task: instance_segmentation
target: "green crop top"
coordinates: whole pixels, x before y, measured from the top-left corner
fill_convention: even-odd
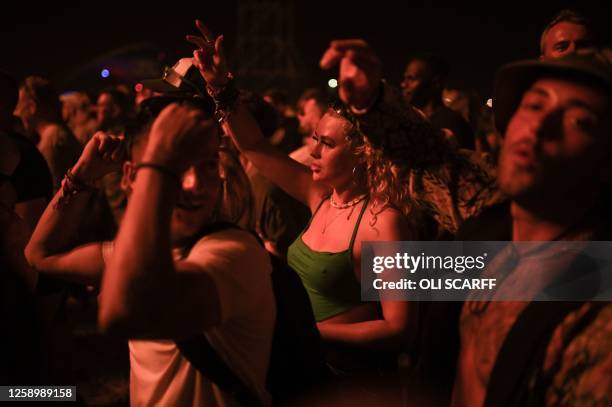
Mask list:
[[[313,309],[315,320],[321,321],[339,314],[361,304],[361,289],[360,284],[357,280],[353,270],[353,260],[352,256],[354,241],[363,215],[368,203],[368,199],[365,200],[354,228],[348,249],[341,252],[318,252],[309,248],[303,241],[303,235],[310,226],[312,220],[326,199],[324,199],[317,208],[307,226],[293,243],[289,246],[287,258],[289,266],[297,272],[301,279],[309,296]]]

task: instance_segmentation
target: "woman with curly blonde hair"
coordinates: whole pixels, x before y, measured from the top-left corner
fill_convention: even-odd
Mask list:
[[[397,98],[381,79],[381,64],[364,41],[358,40],[334,41],[321,60],[322,68],[340,65],[339,95],[344,105],[329,109],[320,121],[313,135],[312,163],[310,169],[289,158],[266,141],[253,118],[241,103],[231,75],[228,71],[222,47],[223,36],[215,38],[201,23],[196,22],[202,35],[186,37],[199,48],[194,51],[194,59],[217,106],[217,113],[226,134],[230,136],[238,148],[261,173],[311,209],[312,217],[306,228],[289,248],[288,263],[300,276],[309,296],[323,341],[343,347],[334,366],[347,370],[372,367],[368,360],[372,352],[354,353],[346,350],[353,347],[397,352],[411,348],[415,340],[417,321],[415,304],[404,301],[390,301],[382,298],[380,303],[361,302],[361,242],[415,240],[420,237],[417,233],[422,208],[429,208],[443,230],[455,231],[465,213],[457,203],[452,177],[458,173],[441,166],[453,158],[443,140],[420,113],[396,103]]]
[[[380,353],[356,350],[362,348],[397,353],[410,347],[416,330],[416,311],[413,305],[405,301],[361,302],[361,241],[385,241],[416,240],[414,225],[393,205],[398,199],[392,190],[397,183],[392,182],[379,186],[375,194],[371,194],[368,182],[367,144],[363,133],[342,107],[329,109],[319,123],[313,136],[312,163],[309,168],[293,160],[272,146],[263,136],[254,119],[240,101],[231,76],[228,72],[222,48],[222,36],[213,40],[207,29],[198,22],[202,36],[187,36],[198,48],[194,53],[194,61],[208,85],[208,91],[215,100],[225,134],[229,135],[241,152],[263,175],[310,208],[312,217],[306,228],[289,248],[288,263],[299,275],[309,295],[322,339],[335,349],[339,346],[342,351],[332,352],[332,366],[343,372],[371,372],[380,365]],[[348,98],[345,102],[352,104],[360,100]]]

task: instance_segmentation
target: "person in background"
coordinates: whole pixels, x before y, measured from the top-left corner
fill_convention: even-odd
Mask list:
[[[91,137],[97,128],[97,122],[95,118],[92,114],[92,106],[88,95],[83,92],[68,92],[59,96],[62,103],[62,117],[83,147]]]
[[[10,176],[8,184],[15,189],[16,205],[10,209],[23,220],[20,224],[12,221],[12,226],[5,229],[7,240],[15,251],[10,257],[18,259],[53,192],[55,186],[57,189],[62,181],[52,178],[59,171],[66,170],[75,163],[80,151],[80,146],[61,118],[60,104],[57,93],[47,80],[37,77],[26,78],[19,90],[11,84],[11,78],[3,75],[4,99],[2,126],[7,131],[2,135],[7,137],[19,148],[19,157],[17,166]],[[70,348],[69,323],[64,317],[61,306],[66,302],[66,284],[31,273],[36,279],[27,281],[31,290],[33,304],[36,308],[36,318],[42,339],[40,346],[46,356],[49,379],[56,383],[71,380],[71,359],[65,352]],[[13,107],[28,132],[36,134],[39,141],[38,148],[20,134],[13,132],[8,112],[9,107]],[[13,266],[8,265],[9,269],[16,269],[13,261]]]
[[[19,100],[15,109],[15,114],[21,118],[26,131],[37,133],[40,138],[38,148],[46,161],[52,176],[54,191],[59,189],[63,175],[75,163],[79,156],[82,148],[78,141],[64,122],[61,115],[61,104],[58,94],[53,86],[48,80],[35,76],[30,76],[24,80],[19,90]]]
[[[587,18],[576,11],[569,9],[564,9],[557,14],[547,25],[542,32],[540,40],[540,59],[545,60],[545,59],[558,58],[585,49],[598,46],[598,37],[592,24]]]
[[[405,102],[418,108],[427,116],[434,128],[442,130],[451,145],[466,149],[475,150],[473,131],[466,120],[459,114],[445,106],[442,97],[449,71],[448,65],[440,59],[435,57],[417,57],[410,60],[406,66],[401,84],[402,92]]]
[[[275,88],[266,90],[263,94],[264,100],[272,105],[276,109],[278,116],[278,122],[277,129],[274,133],[271,139],[271,143],[279,148],[287,154],[289,154],[300,146],[299,122],[296,118],[296,113],[294,107],[289,103],[289,99],[285,91]]]
[[[133,110],[129,95],[122,91],[114,88],[107,88],[100,92],[97,99],[96,114],[98,129],[116,135],[120,135],[129,119],[132,115]]]
[[[15,213],[14,209],[18,194],[12,183],[13,174],[18,167],[21,157],[20,148],[9,134],[0,132],[0,322],[6,327],[0,339],[0,351],[2,363],[0,365],[0,382],[6,385],[41,385],[49,382],[47,367],[47,356],[43,351],[43,343],[40,322],[34,293],[39,275],[28,265],[24,256],[24,249],[31,232],[29,226]],[[15,82],[15,94],[18,87]]]
[[[306,206],[296,200],[261,174],[245,155],[240,156],[252,188],[254,203],[255,230],[263,241],[268,252],[285,262],[288,248],[305,226],[310,216],[310,212]],[[249,111],[256,121],[264,137],[269,140],[273,136],[278,124],[276,110],[267,102],[257,95],[249,92],[241,92],[240,98],[241,102]]]
[[[444,89],[443,94],[443,101],[446,106],[452,110],[460,114],[470,126],[471,129],[476,129],[480,116],[482,104],[480,95],[476,91],[470,90]]]
[[[297,116],[299,123],[299,130],[302,136],[302,146],[290,153],[290,157],[303,164],[309,166],[312,159],[310,153],[313,147],[313,137],[316,127],[329,106],[329,100],[321,90],[315,88],[311,88],[305,90],[299,98],[297,102],[298,111]]]
[[[8,135],[18,147],[20,157],[17,166],[10,176],[12,185],[16,193],[16,202],[14,208],[15,213],[25,221],[32,231],[53,194],[53,186],[51,174],[44,158],[33,143],[23,135],[14,131],[14,117],[13,113],[17,105],[19,97],[19,87],[17,81],[6,72],[0,70],[0,133]]]
[[[490,107],[485,105],[486,106],[482,106],[476,133],[476,147],[477,151],[489,154],[496,163],[499,155],[499,152],[503,143],[501,136],[495,127],[493,115],[493,111]]]
[[[98,96],[96,110],[97,114],[96,118],[99,131],[116,136],[123,136],[127,126],[133,115],[133,104],[127,90],[122,90],[118,88],[108,88],[101,91]],[[100,205],[109,207],[116,225],[120,225],[127,203],[125,194],[120,186],[121,176],[121,172],[111,172],[105,176],[102,181],[104,194],[106,199]]]

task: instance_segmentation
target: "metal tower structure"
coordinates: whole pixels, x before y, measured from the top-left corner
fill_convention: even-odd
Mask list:
[[[261,92],[271,87],[279,87],[291,94],[297,91],[297,83],[301,75],[298,55],[294,40],[294,1],[266,0],[239,0],[238,9],[237,39],[233,51],[231,61],[238,79],[242,84],[252,90]]]

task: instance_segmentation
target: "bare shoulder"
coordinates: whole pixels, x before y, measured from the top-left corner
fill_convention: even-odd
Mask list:
[[[396,208],[390,206],[380,207],[372,207],[370,204],[364,215],[364,219],[362,227],[363,235],[363,240],[410,240],[415,238],[416,234],[414,224]]]

